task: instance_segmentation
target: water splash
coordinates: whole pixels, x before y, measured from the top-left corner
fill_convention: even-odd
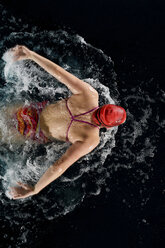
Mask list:
[[[13,62],[12,54],[9,49],[17,44],[23,44],[53,61],[93,86],[100,94],[100,104],[113,103],[117,103],[118,92],[116,88],[116,75],[113,69],[113,63],[110,57],[106,56],[103,52],[89,44],[80,36],[61,29],[48,31],[41,31],[36,27],[32,27],[29,31],[29,25],[21,24],[21,30],[17,31],[18,21],[13,17],[7,17],[7,12],[2,11],[2,22],[4,22],[3,29],[1,25],[1,35],[5,31],[8,23],[8,32],[3,35],[0,42],[0,47],[2,52],[1,72],[0,105],[1,109],[0,120],[0,126],[2,131],[2,142],[8,137],[13,136],[6,127],[6,120],[4,114],[6,105],[8,106],[18,102],[27,103],[35,100],[40,101],[47,100],[51,101],[58,100],[70,96],[71,92],[62,84],[36,64],[29,60]],[[36,183],[49,166],[61,156],[65,152],[69,145],[60,141],[45,145],[40,145],[34,144],[29,141],[19,144],[14,143],[8,138],[7,145],[3,145],[0,149],[0,159],[2,186],[3,193],[1,196],[2,209],[1,210],[2,216],[5,210],[5,218],[11,220],[10,225],[15,225],[23,219],[27,221],[34,218],[42,219],[43,218],[51,220],[59,216],[64,215],[71,211],[84,200],[86,196],[99,194],[105,182],[105,172],[102,166],[111,150],[115,145],[115,134],[119,128],[115,127],[105,133],[100,133],[101,137],[101,143],[95,150],[82,158],[46,189],[46,195],[42,192],[36,196],[20,200],[12,200],[9,193],[9,187],[15,185],[16,181],[32,183]],[[103,70],[105,63],[110,73],[108,86],[106,86],[107,81],[104,78]],[[92,174],[98,174],[100,178],[96,177],[89,189],[88,183]],[[20,237],[25,243],[28,231],[27,227]],[[34,212],[32,216],[30,215],[29,208],[33,208]]]
[[[51,220],[69,213],[82,203],[87,196],[99,195],[103,188],[108,194],[111,190],[111,180],[117,171],[125,171],[130,179],[130,186],[136,187],[139,181],[140,183],[137,199],[141,202],[141,208],[147,203],[149,197],[145,195],[146,185],[152,175],[152,162],[157,150],[157,142],[160,136],[160,130],[165,127],[165,121],[161,115],[160,107],[165,101],[165,93],[152,78],[145,81],[140,81],[137,87],[129,88],[125,79],[121,90],[120,101],[117,82],[117,76],[114,70],[114,63],[103,51],[94,47],[86,42],[83,37],[71,32],[62,29],[52,30],[41,30],[37,27],[26,24],[12,16],[0,5],[2,16],[0,28],[1,35],[0,48],[2,60],[0,66],[1,70],[0,103],[0,126],[4,133],[2,137],[11,137],[12,135],[6,127],[5,110],[5,106],[17,102],[27,103],[36,100],[40,101],[45,100],[53,101],[68,97],[71,93],[68,89],[32,61],[21,61],[13,63],[9,49],[17,44],[23,44],[53,61],[90,84],[100,93],[100,105],[110,103],[121,104],[127,111],[127,122],[120,128],[115,127],[107,132],[100,132],[101,142],[95,150],[81,159],[71,167],[59,178],[38,195],[22,200],[12,201],[8,192],[8,187],[18,181],[35,183],[49,166],[62,155],[69,145],[61,142],[44,145],[33,144],[29,141],[22,144],[13,144],[10,138],[8,138],[8,145],[0,146],[0,169],[1,185],[1,216],[10,230],[14,227],[20,231],[17,240],[17,247],[24,246],[30,239],[30,233],[35,229],[35,225],[29,225],[35,220],[47,219]],[[136,204],[134,195],[124,197],[123,203],[129,207]],[[155,92],[149,91],[151,83]],[[8,234],[4,234],[4,239],[8,238]],[[11,245],[14,242],[11,236]]]

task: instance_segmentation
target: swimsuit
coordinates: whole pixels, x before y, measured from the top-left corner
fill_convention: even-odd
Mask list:
[[[39,120],[40,114],[42,110],[46,105],[49,102],[47,101],[43,101],[45,102],[33,103],[29,105],[26,105],[18,109],[18,110],[14,115],[14,125],[18,132],[27,138],[31,138],[32,140],[36,140],[40,143],[45,143],[49,141],[49,140],[43,133],[40,128],[40,124]]]
[[[73,116],[69,108],[67,103],[68,99],[64,99],[66,100],[66,106],[68,110],[68,112],[69,112],[71,117],[71,121],[68,127],[66,135],[66,141],[69,142],[68,136],[69,130],[73,121],[76,121],[86,123],[93,126],[97,127],[99,130],[99,127],[98,126],[86,121],[75,119],[75,117],[80,117],[78,116],[84,115],[93,111],[94,110],[99,108],[100,107],[96,107],[84,113],[77,115],[75,115]]]

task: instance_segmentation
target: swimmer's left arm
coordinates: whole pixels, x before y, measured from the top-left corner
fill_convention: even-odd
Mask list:
[[[71,145],[62,157],[51,166],[43,175],[35,186],[34,191],[35,194],[39,193],[39,192],[49,184],[60,176],[74,163],[79,159],[93,150],[99,143],[99,141],[87,140],[89,141],[83,142],[78,141]]]

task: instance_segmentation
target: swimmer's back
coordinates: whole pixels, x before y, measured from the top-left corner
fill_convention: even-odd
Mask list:
[[[71,117],[66,107],[66,103],[65,98],[55,103],[46,106],[43,110],[40,116],[40,127],[43,132],[48,138],[52,138],[64,141],[66,141],[67,130],[71,120]],[[89,111],[89,110],[98,106],[98,94],[94,93],[88,95],[80,94],[75,94],[70,97],[67,102],[72,115],[77,115]],[[89,125],[85,123],[73,121],[70,127],[68,136],[70,143],[74,143],[77,141],[84,141],[90,137],[93,137],[93,139],[98,139],[99,135],[99,131],[96,127]],[[86,121],[92,123],[92,112],[85,115],[78,117],[79,120]]]

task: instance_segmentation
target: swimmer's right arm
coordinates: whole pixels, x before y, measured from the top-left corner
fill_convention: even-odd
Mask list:
[[[73,164],[82,157],[84,156],[93,150],[99,143],[100,142],[99,138],[94,140],[91,138],[90,139],[84,142],[77,141],[69,147],[65,153],[65,154],[62,155],[62,157],[46,170],[46,171],[39,180],[35,186],[34,192],[37,194],[44,188],[60,176]]]
[[[37,63],[39,65],[49,73],[57,79],[62,83],[66,85],[71,91],[74,94],[80,94],[84,93],[89,94],[89,93],[91,89],[92,93],[98,95],[97,91],[91,86],[87,83],[81,80],[58,65],[46,58],[40,55],[35,52],[28,49],[27,47],[23,46],[16,46],[15,50],[16,49],[18,50],[14,51],[18,54],[17,57],[20,54],[24,54],[24,56],[20,56],[17,60],[22,59],[30,59]]]

